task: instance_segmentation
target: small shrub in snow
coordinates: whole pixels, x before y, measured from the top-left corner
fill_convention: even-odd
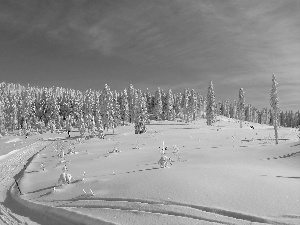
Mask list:
[[[162,155],[158,162],[158,165],[162,168],[167,168],[168,162],[169,164],[171,160],[172,159],[166,156],[166,155]]]
[[[70,184],[74,179],[70,173],[63,172],[60,176],[58,180],[58,185]]]

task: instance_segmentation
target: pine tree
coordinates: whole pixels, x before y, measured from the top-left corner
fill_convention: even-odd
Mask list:
[[[215,96],[213,88],[213,84],[211,80],[208,89],[207,98],[206,109],[206,113],[207,125],[209,126],[213,125],[214,122],[215,124],[216,116],[216,109]]]
[[[125,121],[128,122],[129,120],[129,107],[128,100],[127,91],[126,89],[121,93],[120,100],[120,114],[121,120],[123,121],[123,125],[124,127]]]
[[[180,93],[176,95],[175,95],[174,99],[175,99],[174,103],[175,117],[182,119],[183,117],[183,111],[181,106],[182,98],[182,94]]]
[[[127,92],[128,99],[129,113],[129,122],[132,123],[133,123],[134,119],[134,109],[135,101],[134,103],[135,99],[134,101],[135,97],[135,94],[136,90],[134,89],[132,84],[130,84],[128,89]]]
[[[112,101],[113,96],[111,90],[110,92],[110,88],[106,83],[105,86],[101,96],[102,96],[102,107],[101,111],[104,128],[104,129],[107,128],[107,130],[111,127],[113,126],[113,113],[114,115],[113,108],[113,99]]]
[[[204,99],[203,100],[203,95],[201,93],[197,93],[197,114],[201,116],[203,112],[201,108],[202,108]]]
[[[278,84],[276,80],[276,78],[274,74],[273,73],[272,80],[272,88],[270,96],[270,104],[273,110],[273,121],[275,133],[276,144],[278,144],[278,133],[277,129],[278,121],[279,103],[278,92],[277,93]]]
[[[118,99],[119,99],[119,95],[116,90],[115,92],[114,90],[112,102],[113,102],[113,128],[115,128],[119,125],[121,120],[120,105]]]
[[[0,94],[0,138],[5,129],[5,117],[4,112],[5,114],[4,109],[4,105],[3,98]]]
[[[174,100],[173,96],[172,91],[170,88],[169,90],[166,97],[166,117],[167,117],[166,119],[170,121],[170,120],[174,120]]]
[[[86,133],[86,125],[82,115],[80,115],[78,121],[78,125],[80,134],[82,138],[85,137]]]
[[[182,97],[182,103],[181,105],[183,112],[185,122],[188,123],[189,121],[189,116],[190,118],[189,111],[189,105],[188,107],[190,93],[189,89],[186,88]]]
[[[148,115],[147,111],[146,100],[145,98],[140,90],[137,90],[135,94],[135,101],[136,103],[134,107],[134,111],[135,119],[134,117],[135,127],[135,134],[139,134],[147,132],[146,131],[146,127],[145,125],[148,119]]]
[[[196,120],[197,114],[197,97],[196,92],[192,89],[189,96],[188,105],[189,111],[188,109],[191,118],[192,118],[193,121]]]
[[[155,92],[154,107],[154,114],[157,120],[161,120],[162,108],[163,110],[161,95],[161,91],[159,87],[158,86],[158,90]]]
[[[239,93],[238,107],[239,115],[240,124],[240,128],[242,128],[242,123],[244,119],[245,115],[245,91],[244,93],[243,88],[240,88]]]

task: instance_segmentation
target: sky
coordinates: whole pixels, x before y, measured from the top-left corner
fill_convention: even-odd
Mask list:
[[[273,72],[279,84],[278,88],[279,102],[282,110],[300,110],[300,0],[294,0],[171,0],[21,0],[0,0],[0,81],[43,87],[62,87],[76,89],[83,91],[88,89],[102,90],[106,83],[114,90],[121,91],[131,84],[136,88],[144,91],[148,88],[154,94],[158,86],[165,91],[171,88],[173,92],[183,92],[186,87],[206,95],[210,80],[212,80],[217,101],[226,100],[232,101],[237,99],[239,89],[244,88],[246,103],[258,108],[270,107],[269,103]]]

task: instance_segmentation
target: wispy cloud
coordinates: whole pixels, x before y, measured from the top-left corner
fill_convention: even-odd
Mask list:
[[[221,0],[203,1],[198,0],[184,1],[180,0],[166,1],[133,0],[127,1],[92,0],[80,1],[61,1],[18,0],[1,3],[0,12],[0,24],[8,30],[16,32],[16,40],[24,38],[30,38],[32,34],[39,33],[54,42],[67,43],[82,54],[93,52],[106,57],[118,57],[134,65],[146,68],[144,73],[156,79],[144,77],[145,86],[160,83],[166,87],[171,86],[178,88],[188,84],[195,88],[206,90],[209,80],[213,80],[221,88],[220,93],[225,93],[222,87],[238,88],[244,85],[253,95],[253,101],[259,101],[254,95],[269,87],[271,74],[275,73],[282,86],[283,98],[293,91],[294,95],[289,97],[296,101],[298,81],[300,70],[300,0],[257,0],[225,1]]]

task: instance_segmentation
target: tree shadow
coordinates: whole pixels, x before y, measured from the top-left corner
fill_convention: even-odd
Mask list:
[[[296,179],[300,179],[300,177],[295,177],[281,176],[275,176],[278,178],[285,178]]]
[[[33,173],[40,172],[38,170],[34,170],[32,171],[27,171],[29,172],[25,171],[25,173]]]

